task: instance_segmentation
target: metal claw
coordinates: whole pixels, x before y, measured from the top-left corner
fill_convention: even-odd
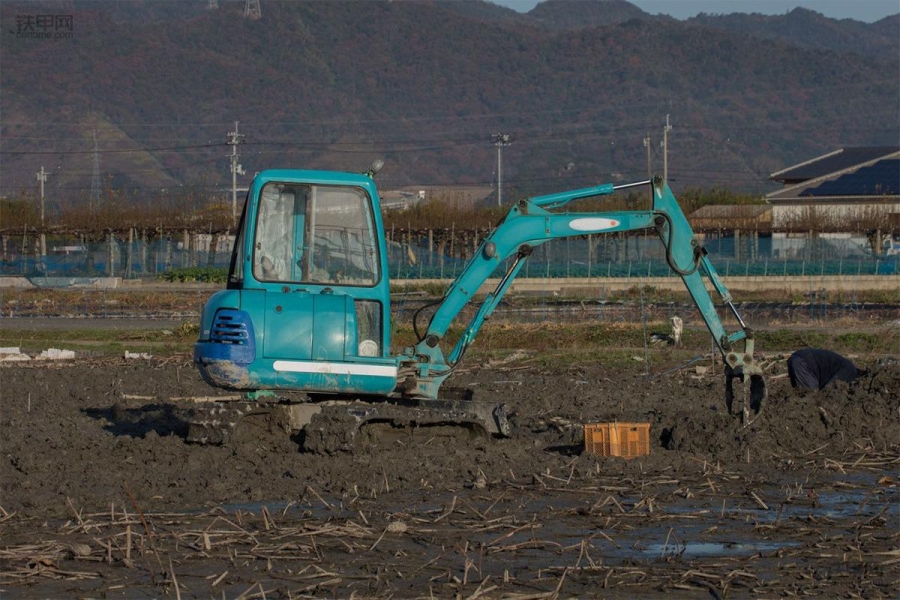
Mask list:
[[[747,427],[760,415],[763,404],[767,397],[767,389],[762,371],[755,365],[745,364],[737,368],[725,367],[726,404],[729,414],[734,415],[734,379],[740,379],[742,384],[742,407],[741,411],[743,427]]]

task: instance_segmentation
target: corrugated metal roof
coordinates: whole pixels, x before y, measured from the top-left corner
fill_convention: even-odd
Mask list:
[[[797,183],[821,177],[838,171],[842,171],[889,155],[900,151],[900,146],[879,146],[877,147],[858,147],[842,148],[838,150],[771,174],[769,178],[777,181],[789,183]]]
[[[844,201],[896,201],[900,196],[900,150],[896,150],[887,156],[840,171],[827,173],[822,176],[767,194],[767,201],[772,202],[795,202],[810,203]]]
[[[799,196],[853,196],[876,195],[900,195],[900,159],[894,159],[884,159],[833,179],[827,180],[816,186],[808,188],[802,192]]]

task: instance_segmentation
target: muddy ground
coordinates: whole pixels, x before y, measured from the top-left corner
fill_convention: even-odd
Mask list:
[[[547,371],[514,361],[461,372],[452,382],[475,389],[477,400],[506,401],[513,427],[510,439],[487,439],[465,431],[423,430],[369,436],[362,451],[326,456],[301,453],[295,438],[257,426],[248,427],[227,447],[188,445],[181,398],[216,395],[184,357],[142,360],[102,359],[86,362],[2,367],[0,561],[0,595],[5,598],[176,598],[420,597],[517,598],[670,596],[675,598],[812,596],[817,597],[895,597],[900,586],[900,497],[897,476],[900,435],[900,366],[894,361],[869,362],[870,373],[855,383],[820,392],[798,393],[791,389],[780,364],[773,365],[764,413],[747,428],[725,410],[722,377],[686,370],[648,379],[640,365]],[[601,458],[581,453],[581,423],[634,420],[651,423],[651,455],[639,459]]]

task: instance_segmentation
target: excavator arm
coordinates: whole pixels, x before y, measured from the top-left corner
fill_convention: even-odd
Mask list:
[[[710,261],[668,186],[658,175],[652,180],[623,185],[606,184],[522,200],[515,204],[501,223],[484,241],[445,294],[416,346],[406,350],[402,359],[398,389],[403,395],[437,399],[440,386],[458,364],[484,324],[493,312],[535,248],[551,240],[593,234],[655,229],[664,246],[667,265],[683,280],[726,363],[726,401],[731,412],[734,398],[733,381],[739,378],[744,384],[743,419],[748,425],[751,420],[751,410],[757,414],[765,395],[765,386],[761,371],[754,361],[752,332],[746,326],[733,304],[732,298]],[[575,200],[612,194],[618,189],[652,185],[653,200],[651,209],[646,211],[619,211],[595,213],[566,213],[551,212]],[[512,259],[496,287],[488,294],[448,355],[444,355],[441,344],[449,328],[466,305],[473,301],[480,287],[508,259]],[[741,328],[730,333],[725,329],[703,279],[704,273],[723,302],[737,318]]]

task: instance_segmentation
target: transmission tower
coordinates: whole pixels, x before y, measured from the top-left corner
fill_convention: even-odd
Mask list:
[[[261,17],[261,13],[260,0],[246,0],[245,3],[244,13],[244,17],[253,20],[259,20]]]
[[[207,10],[215,10],[219,8],[218,4],[218,0],[208,0]]]
[[[96,134],[96,130],[92,130],[93,142],[94,142],[93,157],[93,163],[91,185],[91,196],[90,209],[99,208],[100,198],[100,158]]]
[[[246,174],[243,168],[238,162],[239,158],[237,151],[238,145],[242,143],[242,139],[246,136],[238,133],[238,128],[239,122],[235,121],[234,131],[228,133],[226,138],[227,144],[232,147],[232,151],[230,155],[230,168],[232,175],[232,225],[236,225],[237,213],[237,176]]]

